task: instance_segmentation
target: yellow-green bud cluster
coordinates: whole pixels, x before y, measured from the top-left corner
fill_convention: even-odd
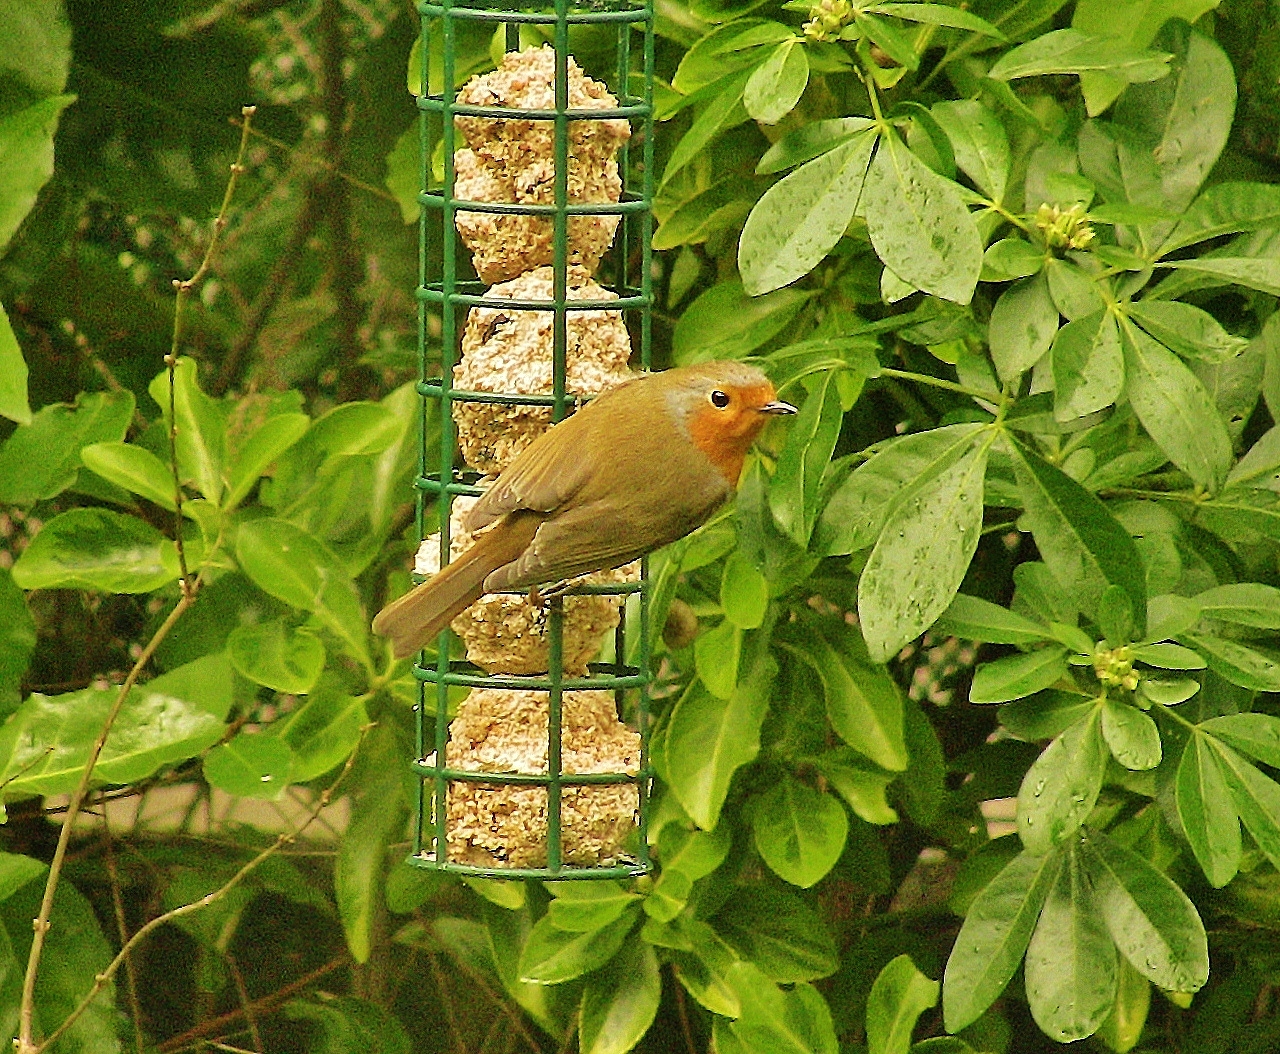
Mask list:
[[[1105,649],[1100,643],[1095,652],[1093,664],[1098,679],[1105,687],[1122,687],[1130,691],[1137,690],[1140,675],[1133,669],[1133,652],[1127,645],[1113,649]]]
[[[843,29],[853,21],[855,10],[849,0],[822,0],[810,9],[811,18],[803,27],[803,32],[808,39],[816,41],[831,41],[838,40]]]
[[[1095,234],[1088,222],[1086,208],[1079,202],[1066,209],[1045,203],[1040,206],[1036,215],[1036,224],[1049,249],[1070,249],[1081,250],[1087,248],[1094,239]]]

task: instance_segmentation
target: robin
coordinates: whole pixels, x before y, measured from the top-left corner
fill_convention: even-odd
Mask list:
[[[699,526],[735,491],[747,451],[771,416],[796,413],[796,407],[777,400],[774,386],[758,368],[734,361],[714,361],[637,377],[599,397],[537,438],[501,473],[465,517],[463,527],[476,537],[473,545],[433,577],[385,607],[374,619],[373,630],[389,638],[398,659],[419,650],[482,594],[557,582],[589,572],[617,567],[681,538]]]

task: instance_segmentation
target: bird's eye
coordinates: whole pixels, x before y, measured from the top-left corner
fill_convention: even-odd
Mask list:
[[[722,409],[728,406],[731,400],[729,395],[719,389],[711,392],[709,397],[711,404],[717,408]]]

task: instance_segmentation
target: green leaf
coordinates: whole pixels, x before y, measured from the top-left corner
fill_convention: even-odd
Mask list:
[[[1017,822],[1019,835],[1029,852],[1044,853],[1077,831],[1096,803],[1106,771],[1107,753],[1100,729],[1101,707],[1097,707],[1054,739],[1027,772],[1022,782],[1018,797]]]
[[[1280,296],[1280,260],[1256,257],[1203,257],[1196,259],[1168,262],[1164,266],[1205,276],[1211,279],[1210,285],[1226,285],[1233,284],[1260,291],[1275,296]]]
[[[979,666],[974,676],[970,692],[970,702],[978,704],[1001,703],[1033,694],[1051,686],[1067,673],[1066,649],[1058,646],[1050,646],[1024,654],[1010,656]]]
[[[955,463],[936,473],[915,479],[896,500],[859,582],[858,609],[862,630],[872,662],[884,662],[936,621],[951,603],[968,568],[981,534],[984,478],[990,442],[977,441]]]
[[[948,959],[943,982],[943,1005],[946,1030],[955,1034],[977,1020],[1004,990],[1022,960],[1043,905],[1062,865],[1061,854],[1035,855],[1025,851],[1009,862],[972,902]]]
[[[704,88],[699,94],[699,101],[704,103],[689,129],[675,146],[665,168],[659,186],[665,185],[677,173],[702,154],[707,145],[723,131],[740,124],[749,118],[743,102],[745,87],[753,72],[748,69],[727,74]]]
[[[811,632],[787,647],[812,667],[822,681],[828,716],[837,734],[856,750],[888,771],[903,771],[909,761],[903,734],[903,706],[901,690],[885,670],[872,664],[851,630],[843,627],[836,643],[820,632]]]
[[[1227,487],[1238,486],[1263,488],[1273,490],[1280,490],[1280,427],[1272,427],[1250,448],[1233,468],[1226,480]]]
[[[982,271],[980,277],[982,281],[1009,281],[1034,275],[1043,269],[1045,262],[1044,253],[1020,238],[1009,237],[992,243],[984,253]]]
[[[639,911],[637,907],[631,907],[614,921],[595,931],[575,932],[559,930],[547,916],[540,920],[531,931],[520,956],[518,968],[519,978],[524,982],[546,985],[562,983],[601,967],[617,953],[634,927]]]
[[[295,1025],[290,1032],[307,1034],[307,1050],[312,1054],[337,1054],[358,1050],[367,1054],[412,1054],[413,1043],[405,1028],[389,1010],[377,1004],[349,996],[337,996],[324,991],[305,998],[292,999],[283,1007],[286,1020],[302,1022],[312,1027],[299,1030]]]
[[[197,365],[194,360],[183,356],[175,365],[173,394],[175,402],[177,431],[176,444],[179,469],[184,481],[193,481],[200,493],[215,506],[219,504],[224,489],[223,470],[225,461],[226,427],[222,406],[203,392],[199,386]],[[169,420],[170,393],[168,372],[164,371],[154,378],[148,388],[151,397],[162,409],[167,424]]]
[[[368,719],[363,700],[347,694],[334,679],[322,677],[311,693],[290,711],[272,723],[266,732],[280,737],[293,752],[292,781],[299,783],[308,782],[333,769],[347,758],[360,741],[361,733]]]
[[[38,193],[54,172],[54,137],[61,112],[76,99],[75,95],[52,95],[0,117],[0,251],[5,248],[35,203]]]
[[[803,888],[811,887],[823,878],[835,864],[843,850],[848,832],[848,816],[843,807],[835,798],[787,776],[751,801],[750,819],[755,845],[767,865],[785,881]]]
[[[769,492],[770,508],[779,527],[800,547],[807,546],[817,516],[823,478],[839,435],[842,421],[841,396],[837,382],[840,372],[828,369],[819,379],[790,428],[785,446],[779,456]]]
[[[877,134],[871,129],[848,138],[804,164],[772,186],[755,205],[742,230],[737,254],[744,288],[751,295],[771,292],[799,279],[814,269],[842,237],[858,206]]]
[[[1050,639],[1049,629],[1000,605],[960,592],[939,620],[938,625],[941,631],[966,639],[991,643],[1014,644],[1031,644]]]
[[[1274,767],[1280,767],[1280,719],[1267,714],[1249,712],[1215,717],[1201,723],[1199,728],[1225,742],[1235,749]]]
[[[548,907],[547,916],[557,928],[569,932],[587,932],[601,929],[623,915],[630,906],[641,899],[640,894],[623,890],[618,883],[610,881],[588,883],[568,882],[548,882],[547,888],[555,897]]]
[[[720,589],[720,603],[728,622],[741,629],[756,629],[762,624],[767,609],[769,597],[769,584],[762,572],[739,550],[735,549],[725,562]]]
[[[278,457],[293,446],[307,431],[312,422],[304,413],[282,413],[270,417],[250,435],[238,452],[230,472],[225,505],[229,509],[238,506],[248,494],[258,479]]]
[[[876,45],[897,64],[911,70],[917,69],[919,65],[919,56],[916,52],[911,40],[891,24],[871,14],[854,9],[855,24],[862,34]]]
[[[1195,243],[1224,235],[1280,225],[1280,188],[1273,184],[1236,182],[1226,182],[1209,187],[1187,208],[1166,240],[1160,247],[1158,255],[1163,256]],[[1154,301],[1141,301],[1142,306],[1150,307]]]
[[[935,477],[950,468],[972,447],[974,438],[983,426],[976,424],[955,424],[941,427],[905,436],[892,442],[859,467],[830,495],[815,528],[810,550],[822,556],[842,555],[873,546],[882,532],[889,512],[904,489],[916,481]]]
[[[1052,361],[1055,396],[1055,420],[1069,422],[1096,412],[1113,404],[1119,396],[1124,384],[1124,362],[1119,330],[1114,315],[1107,309],[1065,324],[1053,340]]]
[[[867,175],[863,191],[863,206],[871,241],[879,258],[898,276],[916,288],[959,304],[969,304],[981,269],[983,248],[978,233],[956,185],[931,171],[894,134],[882,137]]]
[[[1134,658],[1147,664],[1162,669],[1185,670],[1198,670],[1206,668],[1205,660],[1193,650],[1170,643],[1157,643],[1134,646],[1131,651]]]
[[[813,294],[809,291],[794,289],[781,289],[756,297],[747,296],[740,282],[732,280],[719,283],[698,296],[680,318],[673,335],[673,353],[678,364],[685,365],[721,358],[741,358],[772,338],[788,325]]]
[[[232,740],[216,747],[205,756],[203,767],[204,776],[211,785],[237,797],[279,799],[291,781],[292,752],[284,741],[274,736],[241,733]]]
[[[4,307],[0,303],[0,415],[23,425],[29,425],[32,420],[27,388],[28,370],[21,349],[14,334]]]
[[[1170,56],[1164,53],[1135,47],[1114,38],[1091,36],[1074,29],[1060,29],[1045,34],[1006,53],[992,66],[987,75],[995,80],[1006,81],[1024,77],[1057,74],[1077,74],[1094,71],[1118,74],[1131,84],[1160,79],[1168,74]]]
[[[738,673],[742,642],[742,630],[726,619],[717,626],[698,635],[694,642],[695,664],[700,680],[712,694],[721,699],[729,700],[738,682]]]
[[[340,404],[311,423],[307,441],[329,458],[364,456],[382,453],[400,438],[404,431],[404,423],[386,406],[376,402],[362,401]],[[283,451],[277,450],[273,457]]]
[[[1146,603],[1145,573],[1133,539],[1100,501],[1060,470],[1048,463],[1018,439],[1010,437],[1009,444],[1027,519],[1041,556],[1057,580],[1088,610],[1095,608],[1108,584],[1121,585],[1133,603],[1139,633],[1144,628]]]
[[[1013,735],[1027,742],[1053,739],[1088,714],[1097,704],[1096,698],[1051,689],[1002,706],[999,711],[1000,722]]]
[[[1251,690],[1272,692],[1280,691],[1280,661],[1268,654],[1236,642],[1205,634],[1183,634],[1180,639],[1200,653],[1206,659],[1210,669],[1232,683]]]
[[[828,976],[835,972],[839,964],[835,942],[821,917],[798,896],[788,890],[762,885],[754,885],[737,890],[714,917],[715,928],[743,958],[753,963],[773,981],[786,984],[812,980]]]
[[[885,2],[875,4],[874,8],[876,12],[915,22],[965,30],[1003,39],[1003,34],[992,24],[968,11],[941,4],[913,2]]]
[[[227,638],[227,654],[232,664],[241,675],[254,682],[281,692],[305,694],[316,684],[324,665],[325,651],[321,641],[309,633],[297,631],[282,620],[274,620],[264,624],[250,624],[236,627]]]
[[[858,817],[870,823],[881,826],[898,822],[898,814],[888,803],[885,792],[887,787],[895,778],[895,773],[872,767],[865,763],[852,748],[842,747],[827,751],[811,760],[831,786],[846,802]]]
[[[738,228],[759,197],[761,189],[755,181],[746,181],[735,175],[693,192],[691,196],[678,201],[670,211],[661,215],[661,223],[653,236],[653,249],[663,250],[706,242],[716,232]],[[688,290],[687,286],[675,293],[679,283],[675,275],[668,295],[672,304],[679,301]],[[689,282],[696,280],[700,266],[696,257],[684,257],[694,268]]]
[[[1230,797],[1241,820],[1258,847],[1274,866],[1280,858],[1280,787],[1235,751],[1215,737],[1207,737],[1206,742],[1230,791]]]
[[[1059,313],[1050,296],[1047,277],[1043,273],[1015,282],[1002,294],[992,310],[989,325],[989,342],[991,355],[1001,381],[1010,382],[1035,365],[1054,345],[1059,323]]]
[[[1170,679],[1143,677],[1139,684],[1139,690],[1146,699],[1164,706],[1173,706],[1185,701],[1197,693],[1201,687],[1198,682],[1190,678]]]
[[[1193,598],[1202,617],[1265,629],[1280,629],[1280,589],[1259,583],[1239,583],[1215,587],[1198,594]]]
[[[84,446],[103,441],[120,441],[123,437],[133,416],[134,400],[131,393],[81,393],[74,407],[60,404],[45,406],[26,424],[19,426],[0,448],[0,503],[26,505],[55,496],[74,483],[81,463],[80,452]]]
[[[1143,426],[1173,463],[1188,474],[1198,484],[1211,490],[1220,488],[1232,464],[1231,442],[1224,423],[1209,394],[1191,371],[1170,351],[1139,329],[1127,325],[1123,327],[1125,366],[1130,403]]]
[[[741,1005],[741,1015],[728,1027],[748,1054],[767,1051],[771,1054],[838,1054],[838,1044],[829,1008],[819,992],[806,983],[784,992],[766,978],[753,964],[738,961],[727,970],[726,977],[738,992]]]
[[[1086,872],[1093,885],[1094,900],[1117,947],[1134,968],[1158,986],[1172,992],[1195,992],[1204,985],[1210,971],[1205,930],[1192,902],[1173,881],[1132,850],[1099,833],[1094,833],[1079,846]]]
[[[1046,900],[1027,951],[1025,974],[1028,1000],[1033,1017],[1043,1032],[1059,1043],[1069,1043],[1094,1034],[1111,1009],[1117,989],[1117,955],[1104,924],[1093,906],[1089,885],[1077,852],[1069,848],[1055,883]]]
[[[794,37],[794,29],[780,22],[756,18],[745,18],[717,27],[697,41],[685,53],[672,79],[672,85],[678,91],[687,95],[698,92],[714,83],[720,82],[727,72],[745,65],[755,65],[760,61],[761,52],[754,49],[772,46]]]
[[[1226,885],[1237,875],[1241,854],[1240,824],[1227,782],[1213,749],[1209,746],[1204,732],[1196,728],[1189,736],[1177,772],[1175,789],[1177,812],[1184,832],[1207,880],[1217,889]]]
[[[236,543],[236,558],[242,569],[263,591],[299,609],[313,613],[322,624],[344,643],[354,656],[367,666],[369,662],[366,623],[356,586],[337,557],[322,542],[286,520],[268,518],[242,524]]]
[[[1149,299],[1129,305],[1129,314],[1147,333],[1160,343],[1181,356],[1212,363],[1223,363],[1237,357],[1250,343],[1227,332],[1214,317],[1203,310],[1192,305],[1179,302]]]
[[[911,1044],[911,1034],[920,1015],[937,1004],[940,985],[919,971],[909,955],[903,954],[896,957],[880,970],[867,997],[866,1021],[868,1054],[907,1054]]]
[[[23,675],[26,671],[37,640],[35,623],[21,591],[14,582],[10,571],[0,568],[0,714],[8,714],[18,702],[18,691]]]
[[[1107,643],[1114,647],[1130,643],[1134,638],[1134,623],[1132,602],[1124,588],[1111,584],[1103,593],[1098,605],[1097,623]]]
[[[593,973],[587,979],[582,998],[579,1026],[580,1037],[579,1048],[582,1054],[625,1054],[635,1048],[653,1023],[660,1003],[662,986],[658,960],[652,947],[645,942],[634,940],[625,944],[604,968]]]
[[[757,175],[768,175],[802,164],[820,156],[873,128],[874,124],[870,119],[862,117],[848,117],[812,121],[790,131],[770,147],[761,158],[755,169]]]
[[[84,465],[101,477],[170,511],[175,508],[174,481],[170,469],[155,455],[144,447],[120,442],[104,442],[85,446],[81,451],[81,458]]]
[[[98,590],[111,593],[143,593],[155,590],[179,577],[177,554],[174,544],[143,520],[99,508],[77,508],[58,515],[34,538],[13,567],[13,580],[24,589],[59,588]]]
[[[934,103],[931,109],[951,143],[957,165],[993,202],[1003,202],[1010,166],[1010,150],[1007,136],[1001,123],[990,110],[974,99]],[[953,8],[945,8],[955,14],[968,14]]]
[[[748,115],[761,123],[771,125],[778,122],[796,106],[808,83],[809,65],[805,49],[798,38],[780,43],[770,53],[768,58],[753,71],[744,88],[743,102]]]
[[[95,782],[124,784],[144,779],[164,767],[201,753],[221,737],[233,694],[232,670],[221,656],[206,656],[134,688],[124,703],[94,771]],[[0,780],[7,798],[70,793],[78,783],[90,751],[119,692],[119,687],[85,689],[60,696],[30,695],[0,730]]]
[[[759,654],[726,701],[713,696],[699,681],[689,687],[672,710],[664,737],[665,780],[691,819],[706,831],[715,827],[735,770],[755,759],[760,747],[760,730],[768,708],[777,665],[765,653]]]
[[[1051,296],[1060,313],[1069,320],[1074,321],[1085,317],[1106,306],[1098,286],[1092,277],[1079,266],[1069,261],[1050,256],[1045,259],[1045,273],[1048,279]]]
[[[1161,741],[1158,729],[1150,716],[1136,708],[1108,697],[1103,703],[1102,718],[1102,733],[1112,754],[1118,762],[1133,771],[1145,771],[1156,767],[1161,761]]]

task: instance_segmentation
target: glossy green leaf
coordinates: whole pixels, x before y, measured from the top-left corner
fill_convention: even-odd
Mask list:
[[[342,1051],[358,1050],[376,1054],[412,1054],[413,1042],[405,1028],[389,1009],[372,1002],[351,996],[339,996],[326,992],[290,1000],[283,1008],[285,1018],[291,1022],[303,1022],[303,1028],[297,1030],[308,1036],[308,1049],[315,1054],[338,1054]]]
[[[1226,480],[1226,487],[1238,486],[1263,488],[1271,490],[1280,490],[1280,427],[1273,427],[1256,441],[1232,469]]]
[[[1132,599],[1140,633],[1144,627],[1146,600],[1145,574],[1134,541],[1101,501],[1014,437],[1009,443],[1027,520],[1041,556],[1059,583],[1073,591],[1076,601],[1088,610],[1096,606],[1108,584],[1120,585]]]
[[[28,396],[28,368],[4,307],[0,303],[0,415],[22,425],[30,425],[32,418]]]
[[[179,469],[185,481],[192,481],[203,496],[215,505],[219,505],[224,487],[223,475],[226,457],[226,424],[222,407],[199,388],[197,363],[192,359],[185,357],[178,359],[175,369],[173,394],[175,402],[177,432],[176,443]],[[169,375],[167,371],[157,375],[149,385],[148,391],[168,422],[170,401]]]
[[[737,255],[745,291],[753,295],[766,293],[796,281],[818,265],[845,232],[858,206],[877,136],[873,129],[856,134],[803,164],[766,191],[753,209],[743,228]]]
[[[755,965],[775,982],[789,984],[826,977],[835,972],[839,964],[835,942],[820,915],[799,896],[783,888],[761,885],[740,888],[716,914],[713,921],[716,929],[742,957]]]
[[[842,555],[873,546],[880,535],[890,511],[904,490],[918,481],[931,478],[949,469],[969,450],[982,426],[975,424],[955,424],[908,435],[891,443],[860,466],[830,494],[814,530],[811,549],[819,555]]]
[[[701,154],[707,145],[723,131],[747,120],[748,115],[743,102],[743,93],[753,71],[748,69],[726,74],[703,89],[699,97],[703,103],[689,129],[675,146],[663,172],[660,184],[664,184]]]
[[[279,456],[289,449],[306,433],[311,423],[306,414],[282,413],[270,417],[250,435],[238,452],[229,475],[228,488],[225,504],[227,508],[234,508],[242,502],[259,478]]]
[[[577,932],[560,930],[546,916],[535,925],[521,953],[518,968],[520,978],[527,982],[539,984],[558,984],[583,975],[604,965],[623,945],[637,921],[638,908],[633,907],[609,924],[595,931]]]
[[[1158,252],[1162,256],[1192,244],[1226,234],[1238,233],[1280,224],[1280,188],[1273,184],[1237,182],[1226,182],[1209,187],[1186,209]],[[1142,301],[1147,306],[1155,302]]]
[[[1214,587],[1196,595],[1194,599],[1202,617],[1265,629],[1280,629],[1280,589],[1260,583],[1245,582]]]
[[[1131,84],[1165,77],[1169,71],[1169,55],[1144,48],[1138,48],[1111,37],[1091,36],[1074,29],[1059,29],[1045,34],[1004,54],[987,73],[992,79],[1006,81],[1024,77],[1057,74],[1074,74],[1097,71],[1117,74]]]
[[[1214,363],[1226,362],[1238,356],[1248,344],[1246,340],[1228,333],[1214,317],[1202,309],[1176,301],[1149,299],[1130,305],[1128,314],[1156,341],[1183,357]]]
[[[227,654],[232,664],[241,675],[254,682],[281,692],[305,694],[316,684],[324,665],[326,650],[319,639],[305,632],[299,632],[279,619],[268,623],[243,625],[232,630],[227,642]]]
[[[1171,352],[1141,330],[1126,325],[1123,329],[1125,367],[1129,399],[1135,413],[1147,431],[1173,463],[1203,487],[1216,491],[1225,479],[1232,463],[1231,442],[1226,427],[1209,394],[1191,371]]]
[[[1022,960],[1043,905],[1062,865],[1061,854],[1034,855],[1025,851],[1009,862],[972,902],[948,959],[943,982],[943,1006],[946,1029],[954,1034],[976,1021],[1005,989]]]
[[[1044,265],[1051,296],[1060,313],[1070,321],[1082,319],[1105,307],[1106,303],[1094,278],[1079,266],[1069,261],[1050,256],[1046,260]]]
[[[853,749],[845,747],[828,751],[812,760],[829,784],[846,802],[856,815],[869,823],[883,825],[896,823],[899,815],[887,802],[885,790],[895,778],[895,773],[871,766],[862,760]]]
[[[723,358],[741,358],[777,335],[796,315],[812,295],[810,291],[795,289],[779,289],[757,297],[748,296],[740,282],[731,280],[719,283],[698,296],[684,312],[676,326],[673,337],[673,351],[677,364],[683,365]]]
[[[1085,716],[1097,703],[1097,699],[1064,691],[1050,690],[1003,705],[999,712],[1000,722],[1013,735],[1028,742],[1053,739]]]
[[[359,456],[381,453],[397,440],[404,431],[404,424],[392,411],[382,404],[368,401],[356,401],[342,404],[325,413],[311,424],[306,440],[327,458]],[[284,439],[274,430],[266,438],[270,447],[277,447]],[[298,426],[294,422],[291,426],[277,426],[286,436]],[[284,448],[274,450],[272,458],[279,456]],[[258,451],[255,461],[263,456],[263,451]],[[286,421],[294,415],[280,415]]]
[[[769,599],[768,581],[760,570],[738,550],[734,550],[725,562],[720,591],[720,602],[728,622],[741,629],[756,629],[763,622]]]
[[[938,619],[954,598],[978,544],[982,523],[983,487],[989,443],[978,440],[957,461],[939,472],[915,479],[896,500],[859,582],[858,609],[862,630],[872,661],[885,662]]]
[[[742,1010],[740,1016],[730,1026],[731,1033],[740,1040],[746,1052],[768,1051],[772,1054],[838,1054],[838,1045],[830,1011],[821,994],[809,984],[801,984],[785,992],[769,981],[752,963],[738,962],[728,970],[727,977],[738,992]]]
[[[35,624],[22,592],[14,582],[11,573],[5,569],[0,569],[0,713],[7,714],[18,701],[18,692],[22,677],[26,671],[37,641]]]
[[[617,882],[609,880],[588,883],[576,882],[547,882],[547,887],[554,897],[547,909],[547,916],[556,927],[567,932],[588,932],[601,929],[623,915],[627,908],[641,899],[640,894],[624,890]]]
[[[778,122],[796,106],[808,83],[809,66],[805,49],[798,38],[777,45],[762,64],[753,71],[744,88],[743,103],[748,115],[761,123],[771,125]]]
[[[146,593],[177,579],[179,571],[176,549],[160,532],[141,519],[99,508],[76,508],[61,514],[45,525],[13,566],[13,580],[24,589],[55,588],[86,589],[114,593]]]
[[[1096,412],[1113,404],[1119,396],[1124,384],[1124,361],[1119,329],[1111,311],[1101,311],[1065,324],[1053,340],[1052,359],[1055,399],[1055,420],[1069,422]]]
[[[1025,775],[1018,796],[1017,822],[1019,835],[1029,852],[1044,853],[1074,833],[1093,809],[1105,776],[1108,753],[1102,737],[1099,707],[1068,728],[1050,743]]]
[[[1238,285],[1280,297],[1280,260],[1254,257],[1203,257],[1169,263],[1165,265],[1195,275],[1201,275],[1210,279],[1210,285]]]
[[[353,655],[368,663],[366,622],[355,585],[337,557],[320,541],[288,521],[267,518],[241,525],[236,543],[236,558],[242,569],[263,591],[299,609],[313,613],[323,625],[343,642]]]
[[[908,954],[896,957],[881,969],[874,982],[867,998],[866,1022],[868,1054],[907,1054],[911,1045],[911,1035],[919,1016],[937,1004],[940,985],[919,971]]]
[[[791,425],[785,445],[779,455],[769,494],[770,508],[779,527],[800,547],[807,546],[817,516],[823,478],[839,435],[842,421],[842,410],[837,371],[830,370],[823,373]]]
[[[0,251],[5,248],[35,203],[38,193],[54,172],[54,138],[61,112],[76,99],[74,95],[52,94],[20,109],[12,109],[12,101],[0,119],[0,143],[4,144],[0,156]]]
[[[665,779],[690,818],[706,831],[716,826],[734,771],[755,758],[760,748],[760,729],[769,706],[776,665],[764,654],[749,667],[728,700],[716,698],[698,681],[685,691],[671,712],[664,738],[666,765]]]
[[[1188,738],[1177,772],[1175,788],[1177,811],[1184,833],[1206,878],[1215,889],[1226,885],[1237,875],[1241,854],[1241,838],[1239,821],[1229,788],[1214,751],[1209,745],[1203,732],[1195,729]]]
[[[1009,281],[1034,275],[1043,269],[1045,262],[1045,253],[1020,238],[1009,237],[992,243],[984,252],[981,281]]]
[[[1195,992],[1204,985],[1210,971],[1205,930],[1193,904],[1179,886],[1140,855],[1103,834],[1094,833],[1079,847],[1087,874],[1093,886],[1094,901],[1117,947],[1138,971],[1160,987],[1173,992]]]
[[[1130,770],[1143,771],[1157,767],[1162,757],[1160,735],[1155,723],[1150,716],[1141,710],[1108,697],[1103,703],[1102,716],[1102,730],[1104,738],[1115,759]]]
[[[206,755],[203,766],[204,777],[211,785],[237,797],[278,799],[290,783],[292,764],[292,752],[284,741],[274,736],[241,733],[227,743],[217,746]]]
[[[0,447],[0,502],[25,506],[55,496],[74,483],[81,463],[80,452],[85,446],[100,442],[122,440],[133,415],[134,399],[130,392],[108,393],[81,393],[74,406],[55,404],[44,407],[34,415],[29,424],[20,425]]]
[[[788,777],[756,796],[751,803],[750,821],[756,847],[767,865],[786,882],[805,888],[815,885],[834,866],[844,848],[848,830],[848,817],[842,805],[833,797]]]
[[[862,207],[874,249],[886,266],[910,285],[944,299],[965,305],[970,301],[982,266],[982,244],[956,184],[932,172],[894,134],[882,137],[864,183]]]
[[[1139,683],[1139,691],[1147,699],[1155,703],[1166,706],[1173,706],[1185,701],[1197,693],[1200,687],[1198,682],[1190,678],[1167,679],[1144,676]]]
[[[1206,667],[1205,660],[1193,650],[1166,642],[1136,646],[1130,648],[1134,658],[1149,665],[1162,669],[1183,670],[1200,670]]]
[[[812,160],[843,144],[873,127],[871,119],[860,117],[847,117],[811,121],[789,132],[770,147],[761,158],[755,169],[757,175],[773,174]]]
[[[175,506],[173,476],[168,466],[146,448],[121,442],[104,442],[85,446],[81,451],[81,460],[85,466],[103,478],[162,507],[172,511]]]
[[[727,619],[717,626],[700,633],[694,642],[695,665],[701,682],[716,697],[727,700],[731,697],[737,684],[742,643],[742,630]]]
[[[634,940],[625,944],[604,968],[589,975],[583,991],[579,1024],[580,1039],[579,1048],[582,1054],[625,1054],[636,1046],[648,1030],[656,1015],[660,1002],[662,987],[658,959],[651,946],[641,941]]]
[[[1028,618],[990,601],[959,593],[939,620],[939,629],[964,639],[1003,644],[1030,644],[1049,639],[1049,630]]]
[[[1026,953],[1025,984],[1032,1016],[1043,1032],[1061,1044],[1073,1042],[1095,1034],[1112,1007],[1117,985],[1117,954],[1103,921],[1096,909],[1078,852],[1071,846],[1066,852],[1056,880],[1047,897]]]
[[[727,72],[748,65],[758,64],[763,54],[761,50],[796,36],[794,29],[778,21],[755,18],[743,18],[715,28],[693,44],[685,53],[672,79],[673,88],[682,93],[691,94],[721,80]]]
[[[920,59],[910,38],[891,23],[863,11],[858,11],[855,7],[854,12],[855,25],[862,35],[874,43],[891,59],[900,66],[913,70],[918,68]]]
[[[1051,686],[1067,673],[1066,648],[1050,646],[1027,653],[1010,656],[979,666],[974,676],[970,692],[970,702],[979,704],[1000,703],[1030,695]]]
[[[1185,634],[1180,638],[1204,657],[1210,669],[1232,683],[1256,691],[1280,692],[1280,659],[1270,654],[1230,640],[1205,634]]]
[[[125,701],[94,770],[95,782],[125,784],[145,778],[164,767],[200,754],[221,737],[233,694],[232,670],[221,656],[206,656],[134,688]],[[30,695],[0,730],[0,781],[8,798],[70,793],[78,783],[90,751],[119,692],[119,688],[88,688],[60,696]]]
[[[299,700],[294,708],[274,721],[266,731],[281,738],[289,747],[293,755],[291,779],[298,783],[308,782],[330,771],[345,761],[358,744],[368,719],[363,700],[359,697],[348,695],[334,679],[322,677],[305,699]]]
[[[1201,723],[1199,728],[1225,742],[1235,749],[1272,767],[1280,767],[1280,719],[1268,714],[1250,712],[1215,717]]]
[[[1043,273],[1015,282],[1002,294],[992,310],[989,326],[989,342],[991,355],[1001,381],[1010,382],[1037,363],[1050,349],[1058,333],[1059,313],[1050,296],[1047,277]]]
[[[1003,34],[991,23],[966,10],[960,9],[942,4],[911,2],[884,2],[873,5],[877,12],[919,23],[965,30],[1003,39]]]

